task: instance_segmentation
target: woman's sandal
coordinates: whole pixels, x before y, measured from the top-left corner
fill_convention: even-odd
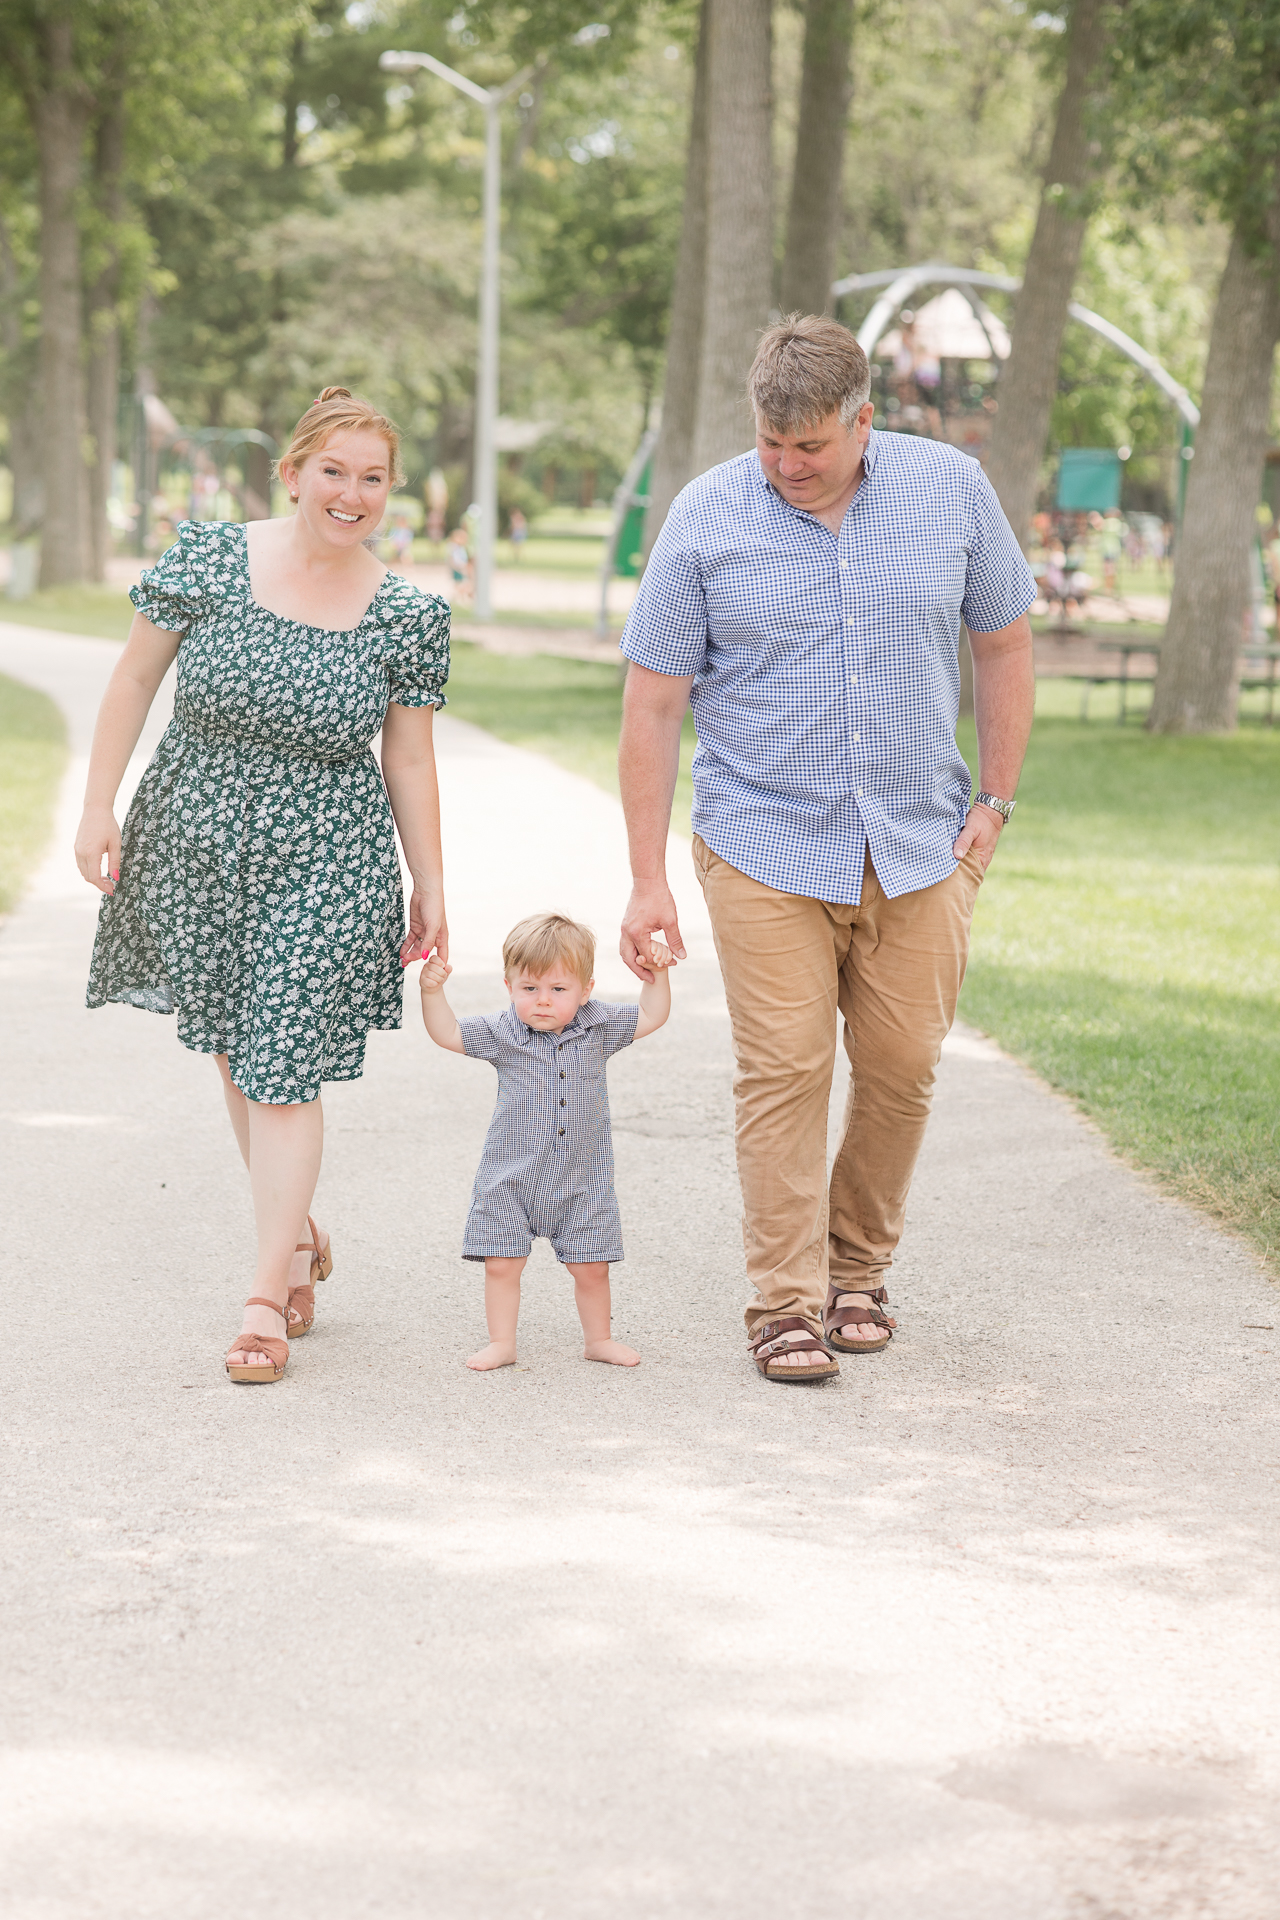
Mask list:
[[[828,1347],[842,1353],[867,1354],[882,1351],[892,1339],[896,1321],[881,1310],[889,1304],[887,1290],[882,1286],[877,1289],[870,1289],[853,1284],[831,1282],[823,1312],[823,1329]],[[840,1330],[847,1325],[873,1324],[883,1330],[882,1337],[875,1339],[846,1340],[839,1337]],[[852,1294],[863,1295],[875,1304],[869,1307],[859,1304],[838,1307],[835,1303],[840,1297]]]
[[[816,1337],[808,1321],[799,1316],[788,1316],[760,1325],[749,1338],[749,1347],[759,1371],[766,1379],[793,1384],[814,1384],[838,1375],[839,1363],[829,1355],[823,1342]],[[779,1356],[789,1352],[808,1352],[822,1353],[826,1364],[791,1364],[779,1361]]]
[[[250,1333],[241,1333],[228,1351],[225,1362],[227,1374],[234,1383],[264,1383],[278,1381],[284,1374],[289,1357],[287,1340]],[[274,1301],[261,1297],[252,1297],[246,1302],[246,1306],[266,1306],[286,1320],[285,1311]],[[269,1365],[248,1365],[247,1356],[252,1353],[267,1354]]]
[[[308,1283],[289,1289],[288,1310],[299,1315],[299,1320],[287,1319],[289,1339],[300,1337],[310,1331],[315,1315],[315,1284],[328,1278],[332,1271],[331,1235],[321,1251],[318,1231],[313,1219],[308,1215],[308,1224],[313,1239],[307,1243],[299,1243],[295,1251],[311,1251],[312,1257]]]

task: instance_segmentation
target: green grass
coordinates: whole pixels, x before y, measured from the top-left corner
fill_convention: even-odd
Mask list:
[[[57,706],[48,696],[0,675],[0,914],[12,910],[27,878],[42,853],[49,837],[58,788],[67,758],[65,726]]]
[[[16,600],[0,597],[0,620],[70,633],[120,640],[126,639],[133,615],[133,608],[124,589],[106,585],[82,584],[68,587],[40,590],[25,598]]]
[[[1076,692],[1042,685],[1044,696],[1019,794],[1019,809],[981,896],[961,1014],[1079,1103],[1123,1156],[1249,1239],[1273,1262],[1280,1253],[1280,733],[1250,725],[1228,738],[1150,738],[1137,727],[1083,726],[1053,709]],[[973,765],[972,729],[960,741]]]
[[[448,689],[449,711],[512,743],[543,754],[615,794],[618,790],[616,761],[623,678],[618,668],[551,656],[514,657],[494,654],[472,644],[455,640]],[[675,830],[689,833],[692,802],[691,763],[696,741],[691,720],[686,721],[682,741],[681,762],[672,814]]]

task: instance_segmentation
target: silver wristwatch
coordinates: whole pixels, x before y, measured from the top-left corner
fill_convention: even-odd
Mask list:
[[[971,805],[982,805],[999,813],[1007,825],[1016,806],[1016,800],[997,797],[980,789],[974,794]]]

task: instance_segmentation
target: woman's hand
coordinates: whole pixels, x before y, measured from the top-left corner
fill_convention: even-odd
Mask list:
[[[121,849],[121,835],[112,808],[95,804],[85,807],[76,837],[74,851],[80,874],[91,884],[109,896],[113,894],[118,880]],[[107,874],[103,874],[104,855],[107,863]]]
[[[409,932],[399,952],[402,969],[435,950],[440,960],[448,962],[448,932],[443,893],[439,889],[415,887],[411,896],[409,910]]]

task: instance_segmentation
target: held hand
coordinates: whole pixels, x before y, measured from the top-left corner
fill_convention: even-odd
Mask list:
[[[85,880],[109,896],[114,893],[119,874],[121,847],[120,830],[110,807],[85,807],[77,833],[74,848],[78,869]],[[103,875],[104,857],[108,871]]]
[[[648,959],[655,946],[653,935],[658,931],[664,933],[676,960],[684,960],[686,954],[679,927],[677,911],[673,897],[665,881],[635,883],[623,921],[619,950],[626,966],[642,981],[653,982],[657,968],[670,963]]]
[[[669,948],[657,941],[651,941],[644,957],[647,964],[654,969],[661,971],[673,967],[677,964],[675,957]]]
[[[429,995],[441,992],[453,969],[435,953],[424,962],[419,978],[420,988],[423,995]]]
[[[970,807],[963,827],[953,846],[953,854],[959,860],[972,848],[978,856],[984,874],[989,865],[1005,823],[1001,815],[990,808],[979,805]]]
[[[409,930],[400,950],[400,961],[403,969],[419,958],[425,958],[434,949],[441,959],[448,961],[448,930],[442,891],[415,887],[411,897],[409,911]]]

